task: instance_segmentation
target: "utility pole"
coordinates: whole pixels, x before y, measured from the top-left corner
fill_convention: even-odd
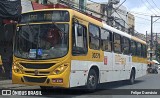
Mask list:
[[[153,44],[153,34],[152,29],[153,25],[152,21],[153,23],[153,16],[151,16],[151,36],[150,49],[151,50],[150,57],[150,61],[152,61],[152,56]]]
[[[113,22],[114,24],[113,20],[114,22],[114,16],[111,15],[115,12],[114,11],[113,5],[116,4],[117,4],[121,1],[119,0],[108,0],[108,3],[106,8],[108,9],[106,9],[107,13],[107,24],[111,26],[113,26]]]
[[[155,16],[151,16],[151,36],[150,49],[151,49],[150,52],[151,50],[150,55],[150,60],[152,60],[153,48],[153,23],[160,19],[160,16]],[[155,17],[159,17],[157,20],[153,21],[153,18]]]
[[[148,41],[148,37],[147,39],[148,35],[146,30],[146,42]]]
[[[112,15],[113,11],[113,3],[112,2],[108,2],[107,9],[107,21],[108,25],[113,26],[113,22],[114,18]]]
[[[156,60],[158,56],[157,53],[157,47],[158,43],[157,45],[158,41],[158,37],[157,39],[158,35],[157,37],[158,34],[156,32],[156,42],[155,40],[156,44],[155,42],[156,48],[155,50],[156,54],[155,52],[156,56]]]

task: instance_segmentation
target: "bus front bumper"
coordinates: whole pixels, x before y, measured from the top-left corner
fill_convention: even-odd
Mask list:
[[[26,75],[24,74],[18,74],[13,71],[12,72],[12,83],[15,84],[24,84],[34,86],[51,86],[56,87],[69,88],[69,73],[63,73],[59,75],[55,75],[41,76]]]

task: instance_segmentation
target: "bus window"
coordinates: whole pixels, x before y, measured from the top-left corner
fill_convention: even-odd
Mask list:
[[[108,52],[112,51],[111,44],[112,46],[112,37],[111,39],[112,35],[111,32],[107,31],[109,30],[102,29],[101,32],[101,49],[104,51],[110,51]]]
[[[137,46],[136,42],[132,41],[131,42],[131,54],[135,56],[136,56]]]
[[[142,53],[141,49],[142,51],[141,47],[141,44],[139,43],[137,43],[137,56],[141,57]]]
[[[121,53],[121,36],[118,34],[114,33],[114,52],[119,53]]]
[[[99,50],[100,48],[100,30],[97,26],[90,24],[89,27],[89,36],[90,48],[95,50]]]
[[[144,45],[144,50],[145,54],[144,52],[144,57],[147,58],[147,47],[148,46]]]
[[[122,43],[122,52],[127,55],[130,53],[130,42],[128,38],[124,37],[123,36]]]
[[[78,24],[74,24],[74,26],[73,30],[74,30],[73,36],[72,40],[73,38],[73,46],[72,53],[73,55],[82,54],[86,54],[87,52],[87,38],[86,27],[82,25]]]
[[[147,56],[147,50],[146,45],[142,44],[142,57],[146,58]]]

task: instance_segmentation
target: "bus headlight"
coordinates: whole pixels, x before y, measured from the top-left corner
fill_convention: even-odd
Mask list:
[[[60,74],[65,71],[68,66],[68,64],[64,64],[59,66],[53,71],[54,76],[55,75],[56,75]]]
[[[19,68],[18,66],[14,65],[13,64],[13,69],[15,73],[20,73],[21,75],[22,72]]]

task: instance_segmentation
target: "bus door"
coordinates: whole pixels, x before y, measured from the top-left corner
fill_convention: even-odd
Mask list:
[[[110,82],[112,79],[112,75],[113,65],[112,61],[113,63],[112,58],[113,60],[113,56],[112,53],[113,55],[112,50],[112,41],[113,43],[112,39],[112,35],[113,35],[111,31],[107,30],[102,28],[101,31],[101,48],[104,53],[104,59],[103,59],[104,61],[102,66],[101,67],[102,72],[101,70],[101,76],[100,81],[101,83],[106,82]]]
[[[71,66],[70,83],[70,87],[80,86],[85,85],[87,76],[87,72],[86,74],[88,67],[87,68],[88,63],[87,58],[88,52],[87,35],[87,29],[88,23],[85,21],[81,20],[77,18],[72,20],[75,22],[73,22],[72,31],[72,49]],[[82,78],[79,77],[84,77]]]
[[[120,35],[116,33],[114,33],[113,39],[114,39],[113,43],[114,41],[113,47],[114,51],[113,56],[113,72],[112,77],[113,81],[116,81],[122,79],[121,74],[122,70],[123,72],[124,67],[125,63],[124,65],[125,61],[125,58],[123,54],[122,54],[121,39],[121,35]]]

